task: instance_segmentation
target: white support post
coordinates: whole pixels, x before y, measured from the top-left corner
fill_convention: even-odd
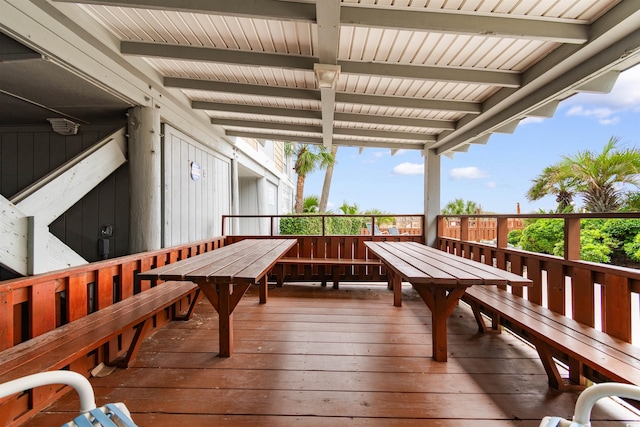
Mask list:
[[[161,134],[160,113],[158,108],[137,106],[128,111],[128,123],[131,202],[130,209],[130,253],[137,253],[161,248],[162,225],[161,214],[162,210],[161,163]]]
[[[440,184],[441,164],[440,156],[436,154],[435,150],[424,150],[425,165],[424,178],[424,198],[425,228],[424,232],[425,238],[425,243],[429,246],[435,246],[437,237],[437,216],[440,212]]]
[[[48,255],[47,244],[49,237],[49,230],[47,224],[40,218],[33,216],[27,217],[28,225],[28,230],[27,245],[28,249],[27,272],[28,275],[33,275],[49,271],[50,268],[48,260]]]
[[[261,177],[257,178],[257,193],[258,215],[264,215],[269,214],[268,203],[268,184],[266,176]],[[258,230],[261,235],[269,234],[270,229],[269,226],[269,220],[264,218],[260,218],[258,223],[259,223]]]
[[[234,149],[234,156],[231,160],[231,215],[239,215],[240,211],[239,204],[239,183],[238,168],[239,166],[237,153]],[[240,226],[240,222],[238,218],[235,218],[226,226],[231,228],[226,231],[226,234],[231,235],[239,233]]]

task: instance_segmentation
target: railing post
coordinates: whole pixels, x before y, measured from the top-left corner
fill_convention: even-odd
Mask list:
[[[496,224],[496,244],[497,248],[506,248],[508,245],[508,232],[509,234],[508,223],[509,219],[505,217],[498,217]]]
[[[564,220],[564,258],[567,260],[580,260],[580,218],[570,217],[566,217]]]
[[[460,241],[468,241],[469,239],[469,217],[461,217],[460,220]]]

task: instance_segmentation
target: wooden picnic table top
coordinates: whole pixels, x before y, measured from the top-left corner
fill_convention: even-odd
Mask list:
[[[142,279],[187,280],[197,282],[222,283],[232,283],[236,284],[245,283],[256,284],[277,262],[287,251],[297,243],[297,239],[246,239],[239,242],[177,262],[140,273],[138,277]]]
[[[409,282],[415,285],[461,285],[465,286],[480,285],[499,285],[528,286],[532,284],[531,280],[510,272],[472,260],[461,257],[415,242],[364,242],[370,251],[377,256],[390,268]]]

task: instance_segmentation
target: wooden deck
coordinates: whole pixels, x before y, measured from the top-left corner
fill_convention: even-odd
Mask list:
[[[98,404],[119,401],[125,402],[138,426],[174,427],[179,425],[262,426],[442,426],[470,427],[537,426],[544,415],[571,416],[577,394],[552,392],[548,387],[545,372],[534,350],[509,334],[482,336],[475,334],[477,326],[470,309],[464,305],[457,307],[449,320],[449,356],[447,364],[431,360],[430,314],[426,306],[408,284],[403,287],[404,307],[393,307],[393,294],[382,284],[341,285],[339,290],[312,285],[290,285],[271,290],[268,305],[258,304],[258,286],[253,286],[241,301],[235,313],[235,352],[231,358],[217,358],[218,346],[217,315],[208,302],[200,302],[190,322],[173,322],[146,340],[132,368],[117,371],[106,377],[92,379]],[[77,395],[70,393],[30,421],[29,426],[59,425],[75,417],[78,406]],[[605,406],[599,403],[591,416],[598,426],[640,426],[640,416],[615,405]]]

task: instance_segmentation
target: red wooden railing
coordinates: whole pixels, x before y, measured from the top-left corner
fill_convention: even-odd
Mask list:
[[[0,282],[0,323],[2,327],[0,331],[0,351],[14,345],[52,330],[62,325],[148,289],[151,285],[150,281],[137,280],[136,273],[144,271],[212,250],[224,245],[224,237],[220,237],[209,240],[97,262],[58,271]]]
[[[640,270],[580,260],[580,220],[588,218],[640,218],[640,213],[617,213],[613,214],[596,214],[518,215],[516,219],[535,218],[556,218],[564,220],[564,258],[509,248],[507,242],[509,220],[514,219],[514,215],[485,215],[459,216],[461,237],[457,239],[444,236],[446,216],[439,216],[437,247],[442,250],[499,267],[516,273],[525,275],[533,281],[533,286],[527,289],[515,288],[509,290],[535,303],[572,318],[584,324],[599,329],[616,338],[629,342],[637,342],[640,332],[638,315],[635,311],[640,304]],[[496,224],[496,245],[476,243],[469,238],[469,223],[472,218],[492,218]]]

